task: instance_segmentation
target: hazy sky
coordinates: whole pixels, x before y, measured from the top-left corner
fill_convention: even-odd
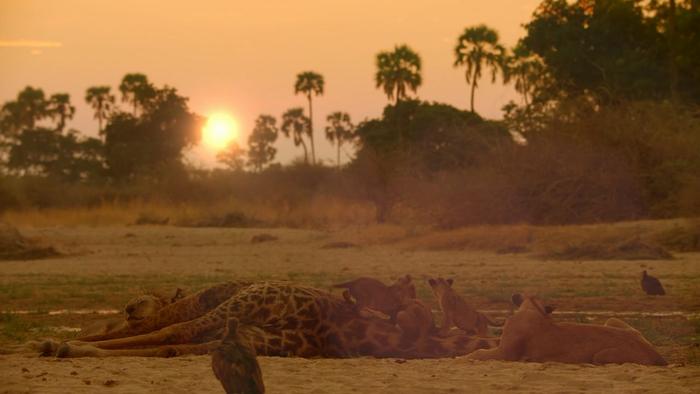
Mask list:
[[[96,135],[97,125],[90,108],[83,101],[85,89],[90,86],[108,84],[116,91],[121,77],[127,72],[143,72],[157,85],[170,84],[190,99],[190,108],[203,115],[222,110],[230,113],[240,122],[243,146],[256,117],[263,112],[278,116],[292,106],[306,105],[305,98],[292,94],[295,77],[299,71],[312,70],[325,75],[326,93],[315,100],[314,112],[318,156],[325,159],[334,158],[333,150],[323,137],[326,114],[338,110],[348,111],[355,122],[379,115],[388,99],[374,84],[374,57],[380,51],[390,49],[396,44],[406,43],[421,55],[423,62],[423,84],[417,93],[421,99],[449,103],[461,108],[468,108],[468,88],[464,79],[464,69],[453,69],[453,48],[464,27],[484,23],[498,31],[504,44],[511,47],[523,33],[522,24],[528,21],[539,0],[427,0],[423,1],[353,0],[262,0],[254,1],[216,0],[183,1],[175,0],[0,0],[0,103],[15,98],[18,91],[28,85],[42,88],[47,93],[68,92],[78,110],[70,126],[90,135]],[[476,94],[476,110],[486,117],[500,118],[502,104],[516,97],[511,87],[491,86],[485,78]],[[278,159],[284,162],[303,153],[287,141],[278,142]],[[196,163],[213,163],[213,155],[201,150],[192,156]]]

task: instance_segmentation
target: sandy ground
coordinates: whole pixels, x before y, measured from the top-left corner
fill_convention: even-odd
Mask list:
[[[316,360],[260,357],[260,362],[268,393],[432,393],[499,392],[509,391],[535,393],[606,392],[627,393],[697,393],[700,386],[700,366],[644,367],[630,364],[605,366],[493,362],[474,362],[460,359],[412,360],[400,363],[392,359],[379,360],[366,358],[345,360]],[[61,360],[0,356],[2,379],[1,393],[87,393],[96,392],[221,393],[221,388],[211,372],[209,357],[203,356],[160,359],[126,358]]]
[[[482,310],[509,310],[507,301],[514,290],[543,293],[562,310],[581,310],[630,312],[677,311],[683,314],[661,323],[661,318],[647,317],[631,322],[659,335],[650,339],[674,365],[662,368],[631,365],[603,366],[489,362],[472,362],[460,359],[416,360],[369,359],[321,360],[259,358],[269,393],[325,393],[384,392],[401,393],[498,392],[509,391],[550,393],[591,391],[598,392],[700,392],[700,366],[686,354],[691,345],[678,343],[677,338],[692,336],[695,329],[684,316],[700,313],[700,254],[684,254],[672,261],[598,262],[540,261],[525,255],[501,255],[483,252],[435,252],[413,251],[390,245],[369,245],[348,249],[322,249],[327,242],[348,239],[346,233],[275,229],[188,229],[169,227],[130,227],[72,228],[22,229],[25,234],[54,242],[74,254],[58,259],[0,262],[0,310],[72,308],[117,309],[145,287],[183,284],[198,288],[230,278],[286,279],[323,288],[346,279],[368,274],[387,280],[409,272],[419,279],[418,295],[429,301],[430,294],[423,280],[427,275],[453,276],[457,289]],[[201,356],[170,359],[125,358],[60,360],[26,355],[0,355],[0,393],[133,392],[205,393],[222,391],[210,370],[209,358]],[[640,294],[638,277],[643,268],[663,278],[669,297],[649,297]],[[80,326],[95,320],[95,315],[72,315],[68,316],[30,317],[46,324]],[[250,236],[264,231],[280,237],[279,241],[251,245]]]

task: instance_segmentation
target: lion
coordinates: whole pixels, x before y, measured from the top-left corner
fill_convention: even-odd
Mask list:
[[[480,360],[491,360],[604,364],[614,364],[631,363],[662,366],[668,363],[639,332],[619,319],[611,318],[603,326],[577,323],[559,323],[552,320],[551,315],[553,308],[545,305],[536,297],[514,294],[511,300],[519,309],[505,324],[499,346],[488,350],[478,350],[468,355],[467,359]]]
[[[343,292],[344,299],[350,303],[354,302],[359,310],[367,308],[384,313],[394,322],[404,300],[416,298],[416,291],[409,274],[401,277],[393,285],[387,286],[377,279],[366,277],[361,277],[352,281],[333,285],[333,287],[348,289]]]
[[[124,318],[114,318],[94,323],[82,330],[83,336],[100,336],[128,328],[137,329],[143,321],[153,316],[165,306],[173,303],[185,297],[184,289],[178,288],[172,296],[167,296],[163,294],[154,292],[146,293],[140,295],[128,301],[124,308]]]
[[[435,279],[429,278],[428,282],[443,313],[443,322],[440,328],[440,334],[444,336],[449,332],[453,325],[469,334],[484,336],[488,336],[488,326],[493,326],[500,327],[504,323],[499,323],[494,321],[487,316],[477,311],[473,308],[452,288],[453,280],[440,278]]]
[[[402,330],[402,334],[405,339],[412,341],[424,338],[432,334],[436,334],[438,330],[435,325],[432,313],[430,309],[426,304],[419,300],[410,298],[405,300],[396,316],[396,325]]]

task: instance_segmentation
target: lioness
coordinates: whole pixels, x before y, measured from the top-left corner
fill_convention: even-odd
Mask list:
[[[462,297],[458,295],[452,287],[453,280],[440,278],[434,279],[430,278],[428,282],[443,313],[443,322],[440,328],[440,334],[444,336],[448,333],[452,326],[454,325],[463,330],[468,334],[473,334],[481,336],[488,336],[488,326],[502,326],[504,323],[498,323],[492,320],[487,316],[477,311],[469,305],[466,302]]]
[[[388,286],[376,279],[367,277],[361,277],[352,281],[334,285],[332,287],[348,289],[343,292],[344,299],[352,304],[354,298],[358,310],[369,308],[383,313],[389,316],[392,321],[396,321],[396,316],[399,311],[404,300],[411,298],[416,298],[416,292],[410,275],[405,275],[404,277],[400,277],[395,284]]]
[[[645,338],[637,331],[619,319],[609,319],[604,326],[570,323],[557,323],[552,320],[550,314],[553,309],[546,306],[537,298],[514,294],[511,301],[520,308],[505,324],[499,346],[493,349],[475,351],[466,358],[477,360],[493,360],[607,364],[634,363],[648,365],[668,365],[665,361]]]
[[[161,308],[185,297],[185,292],[180,288],[178,288],[172,296],[167,296],[163,294],[153,292],[140,295],[132,299],[125,305],[124,312],[124,318],[112,318],[94,323],[88,326],[81,331],[83,336],[98,336],[103,335],[123,329],[127,327],[137,328],[141,322],[157,313]]]

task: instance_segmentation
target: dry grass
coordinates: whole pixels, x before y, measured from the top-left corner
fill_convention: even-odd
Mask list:
[[[669,251],[687,252],[700,250],[700,221],[695,219],[645,221],[573,226],[537,226],[525,225],[503,226],[477,226],[445,231],[432,232],[404,239],[400,243],[406,248],[412,250],[482,250],[503,253],[530,252],[543,258],[566,259],[667,259],[672,257]]]
[[[375,216],[372,204],[362,203],[332,198],[318,197],[305,202],[294,204],[284,201],[260,201],[256,203],[239,201],[234,199],[208,204],[176,204],[153,201],[134,200],[124,203],[115,202],[105,203],[94,207],[78,208],[62,208],[28,209],[3,212],[0,219],[19,227],[78,226],[97,226],[143,224],[167,224],[191,227],[248,227],[252,225],[316,228],[340,225],[366,225],[372,223]],[[228,220],[234,216],[241,217],[246,220]]]

